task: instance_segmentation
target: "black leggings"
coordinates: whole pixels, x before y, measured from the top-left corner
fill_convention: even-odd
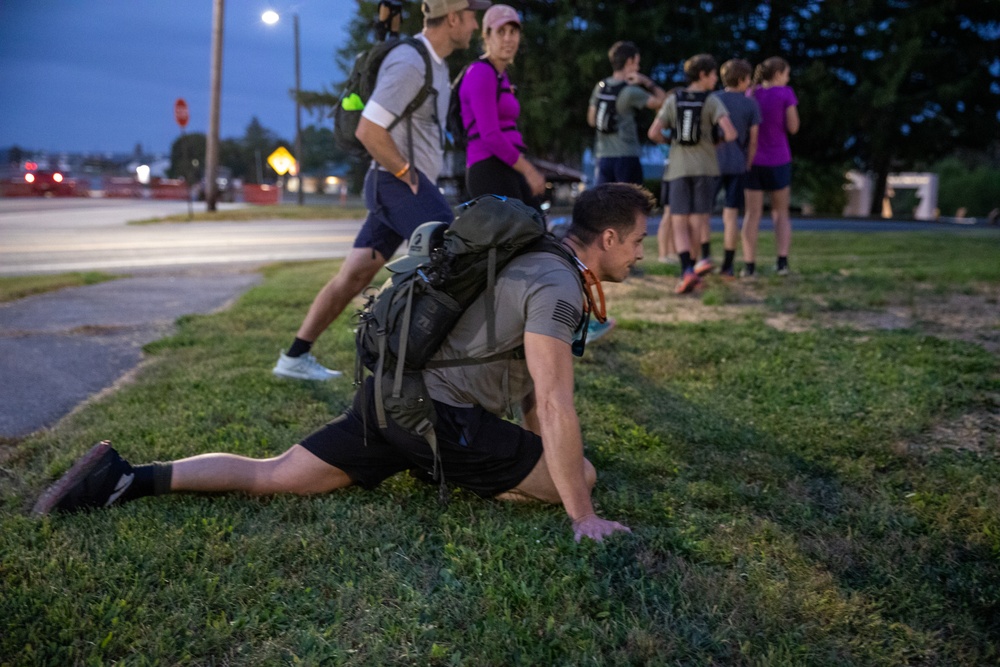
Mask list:
[[[466,188],[471,199],[486,194],[495,194],[519,199],[525,203],[536,208],[540,207],[542,199],[532,194],[529,186],[524,176],[494,156],[474,163],[466,169]]]

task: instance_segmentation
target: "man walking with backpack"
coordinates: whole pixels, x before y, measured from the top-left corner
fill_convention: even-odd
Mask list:
[[[573,358],[591,311],[603,317],[605,305],[600,281],[622,282],[642,256],[647,218],[655,203],[649,192],[635,185],[614,183],[584,191],[576,201],[566,238],[558,252],[530,250],[514,257],[497,273],[495,288],[480,293],[459,318],[421,376],[433,405],[437,451],[425,440],[390,419],[381,429],[373,376],[357,390],[352,407],[342,415],[275,458],[255,459],[223,453],[204,454],[169,463],[130,466],[106,441],[97,444],[39,498],[34,515],[110,506],[147,496],[179,492],[242,492],[255,495],[326,493],[356,484],[370,490],[392,475],[409,470],[422,477],[440,471],[446,481],[483,497],[561,503],[571,519],[576,541],[585,537],[599,541],[628,527],[597,516],[590,496],[597,474],[585,457],[579,420],[574,403]],[[503,418],[512,406],[520,406],[521,426]],[[487,342],[492,332],[497,350],[516,354],[491,355]],[[493,332],[483,313],[490,310],[495,314]],[[404,265],[414,257],[398,259]],[[450,363],[462,357],[461,366]]]
[[[362,290],[369,285],[378,271],[420,224],[430,221],[450,222],[454,218],[450,207],[435,185],[443,163],[443,126],[450,96],[449,69],[444,59],[454,51],[467,48],[478,26],[474,11],[489,8],[490,2],[482,0],[425,0],[422,4],[425,28],[416,38],[427,52],[426,59],[419,46],[404,42],[387,53],[379,68],[374,91],[366,102],[355,134],[373,160],[365,179],[364,196],[369,213],[337,275],[318,292],[288,351],[281,353],[273,372],[277,376],[307,380],[327,380],[342,375],[321,365],[310,352],[313,344]],[[419,107],[403,118],[404,111],[425,85],[428,61],[432,70],[433,90]]]

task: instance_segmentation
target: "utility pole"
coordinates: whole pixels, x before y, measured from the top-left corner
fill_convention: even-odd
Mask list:
[[[219,153],[219,128],[222,62],[224,10],[224,0],[213,0],[213,28],[210,85],[211,84],[209,130],[206,145],[206,201],[207,211],[215,212],[218,195],[216,177]]]

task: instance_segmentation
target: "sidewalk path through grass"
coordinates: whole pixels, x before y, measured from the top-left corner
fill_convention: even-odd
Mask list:
[[[180,273],[139,275],[94,285],[64,289],[0,305],[0,437],[20,437],[55,423],[87,398],[113,385],[142,360],[142,346],[171,333],[176,319],[182,315],[207,313],[222,309],[263,278],[255,272],[204,270]]]

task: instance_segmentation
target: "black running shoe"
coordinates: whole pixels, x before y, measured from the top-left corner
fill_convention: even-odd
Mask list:
[[[100,441],[76,461],[72,467],[56,482],[47,488],[38,499],[32,511],[33,516],[44,516],[54,511],[65,512],[73,512],[85,509],[110,506],[117,503],[135,479],[132,466],[113,449],[109,441]]]

